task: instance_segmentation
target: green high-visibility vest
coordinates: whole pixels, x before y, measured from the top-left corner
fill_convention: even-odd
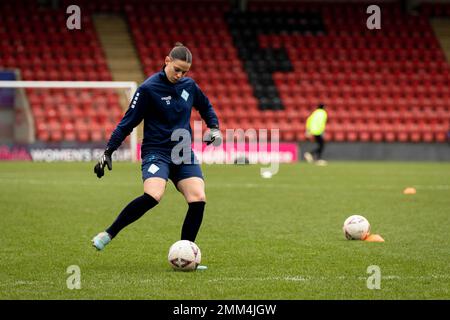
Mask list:
[[[327,112],[323,109],[317,109],[307,118],[306,127],[306,128],[309,133],[313,135],[322,135],[325,130],[326,123],[327,119]]]

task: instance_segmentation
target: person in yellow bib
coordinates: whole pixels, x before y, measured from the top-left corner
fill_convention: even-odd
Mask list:
[[[317,145],[317,146],[313,151],[309,152],[305,152],[304,156],[306,161],[309,163],[315,162],[319,165],[325,165],[326,161],[322,159],[322,155],[324,148],[325,143],[324,136],[327,120],[327,113],[325,110],[325,104],[319,104],[316,110],[307,118],[306,125],[306,136],[308,137],[313,136]]]

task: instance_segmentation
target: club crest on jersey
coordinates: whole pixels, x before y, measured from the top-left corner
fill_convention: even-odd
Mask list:
[[[189,97],[189,94],[184,88],[181,94],[181,97],[186,101],[187,101]]]
[[[161,100],[165,101],[167,105],[170,105],[170,100],[173,98],[170,96],[166,96],[168,97],[161,97]]]

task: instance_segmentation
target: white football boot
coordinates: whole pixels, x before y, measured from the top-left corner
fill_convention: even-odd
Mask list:
[[[111,240],[111,236],[106,232],[101,232],[92,239],[92,244],[96,249],[100,251],[104,249],[104,248]]]

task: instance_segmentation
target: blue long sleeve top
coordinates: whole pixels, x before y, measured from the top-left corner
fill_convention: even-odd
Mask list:
[[[152,148],[165,149],[170,149],[178,143],[177,141],[171,141],[172,132],[177,129],[187,129],[192,135],[192,130],[190,126],[190,121],[192,106],[199,112],[209,129],[219,126],[218,118],[209,100],[192,78],[184,77],[174,84],[168,80],[164,70],[154,74],[147,79],[139,86],[134,95],[129,107],[124,116],[113,132],[107,145],[108,149],[115,151],[138,124],[144,119],[143,139],[141,147],[141,154],[143,158]]]

